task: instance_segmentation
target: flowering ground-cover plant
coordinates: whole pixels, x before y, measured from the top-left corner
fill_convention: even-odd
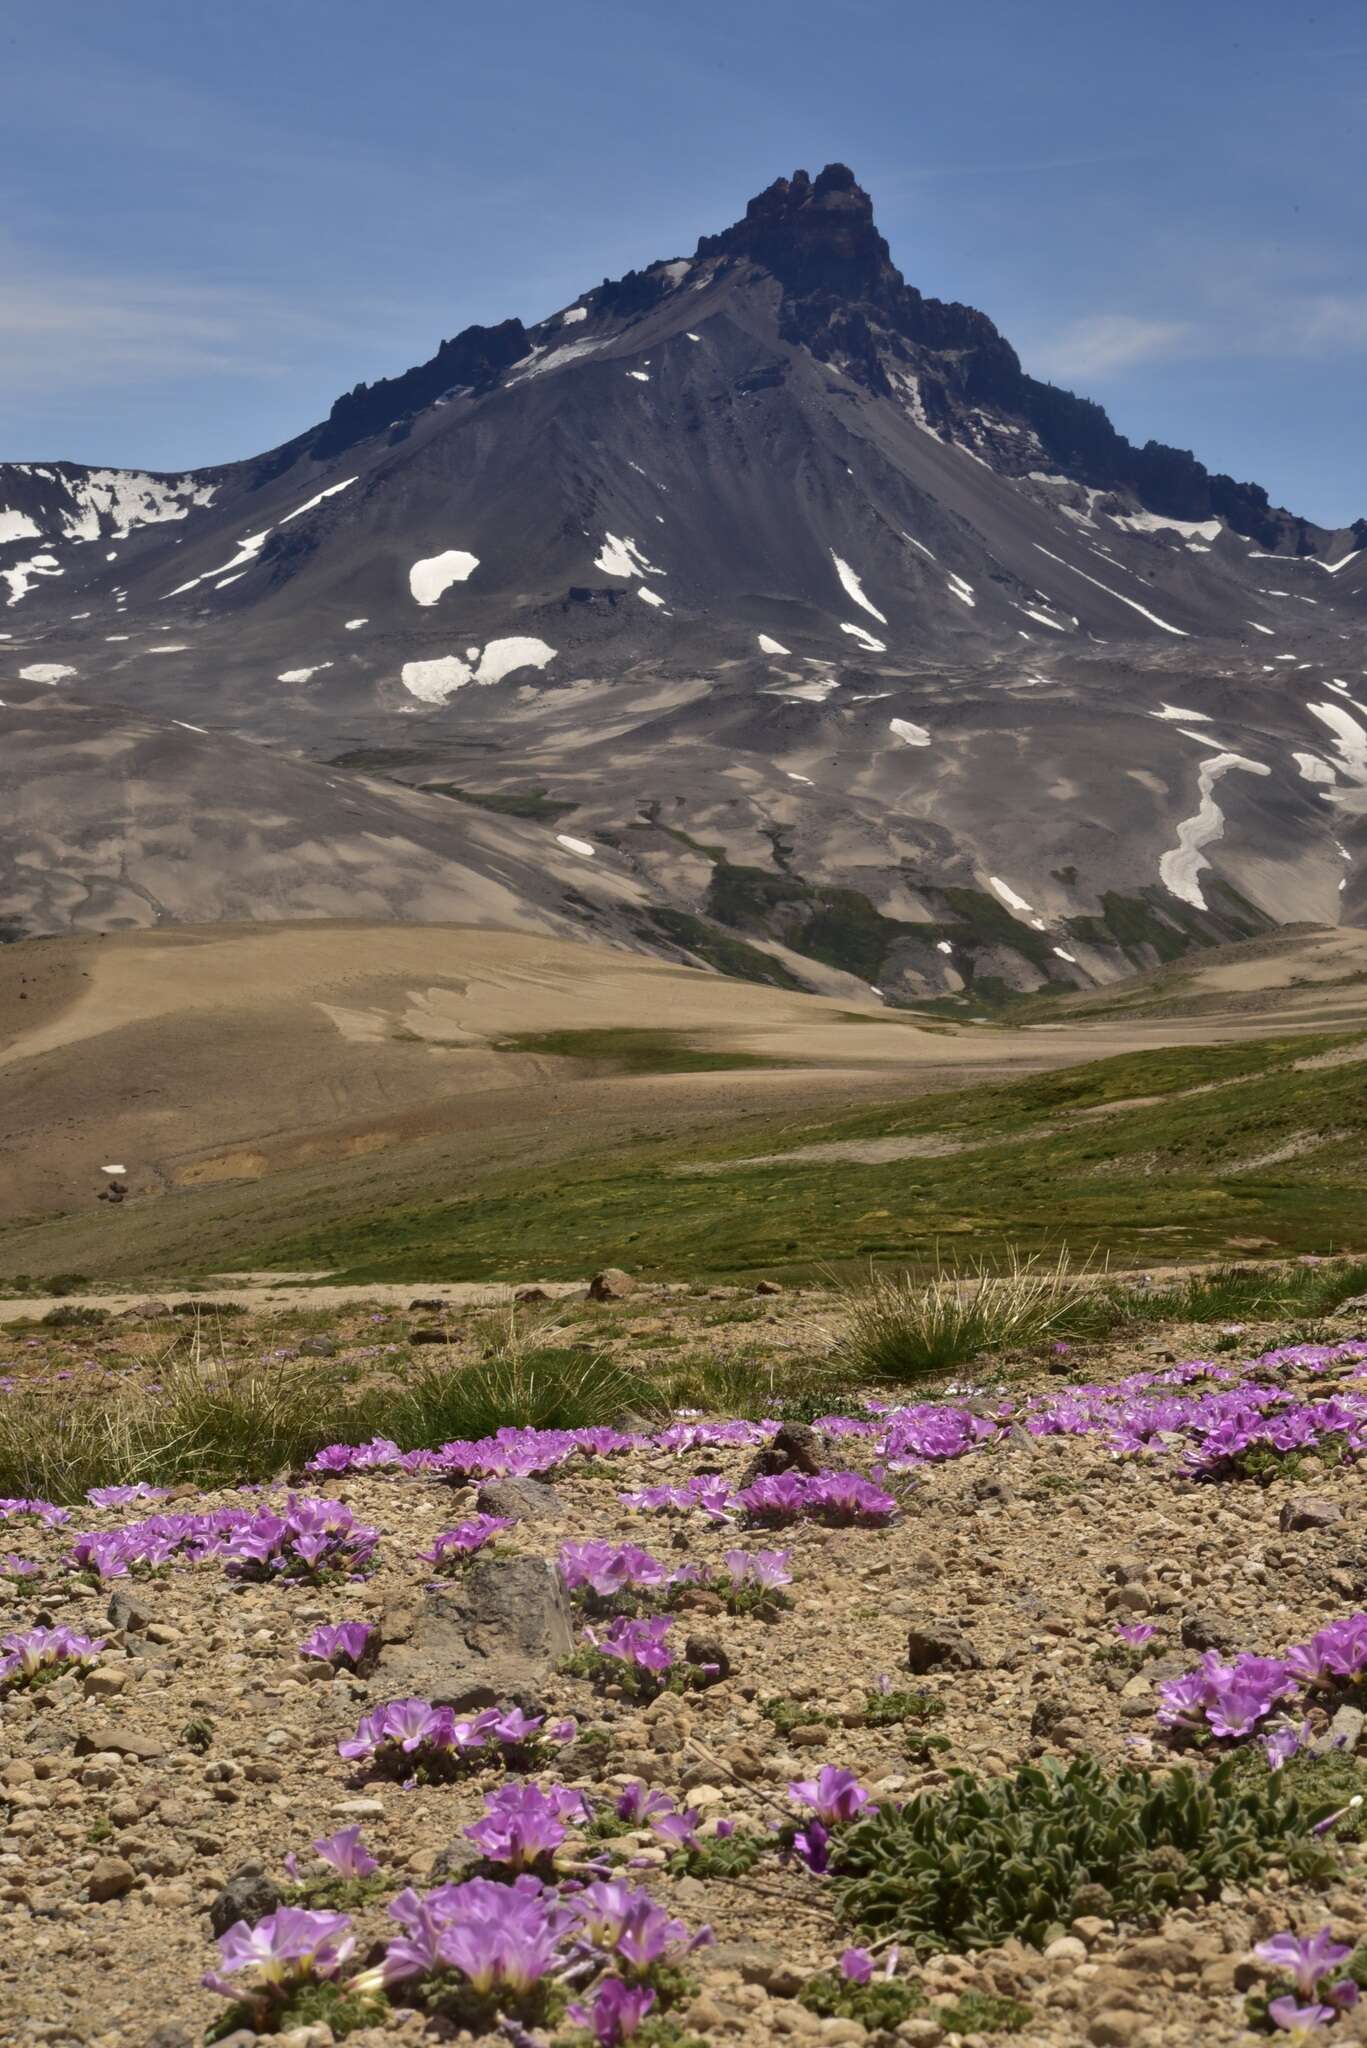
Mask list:
[[[219,1965],[202,1976],[204,1986],[235,2002],[210,2038],[246,2023],[259,2033],[275,2033],[285,2015],[300,2018],[300,1996],[330,1986],[356,1947],[347,1914],[283,1906],[252,1925],[241,1919],[218,1938]]]
[[[360,1826],[353,1826],[312,1842],[319,1867],[301,1874],[295,1853],[285,1856],[284,1867],[291,1886],[287,1896],[290,1903],[335,1909],[360,1907],[389,1888],[378,1861],[362,1843]]]
[[[500,1534],[514,1526],[514,1518],[479,1513],[437,1536],[430,1550],[419,1552],[420,1559],[444,1575],[455,1575],[477,1554],[495,1541]]]
[[[627,1698],[644,1702],[664,1691],[699,1690],[715,1682],[722,1674],[717,1664],[689,1659],[681,1662],[666,1639],[674,1623],[670,1615],[635,1617],[619,1616],[605,1629],[586,1628],[583,1645],[561,1668],[587,1678],[600,1687],[616,1684]]]
[[[485,1795],[485,1813],[462,1831],[481,1851],[487,1861],[517,1874],[537,1868],[548,1869],[551,1856],[566,1838],[567,1823],[583,1825],[589,1818],[589,1809],[583,1794],[563,1786],[552,1786],[547,1792],[530,1782],[504,1785]]]
[[[1284,1702],[1331,1695],[1360,1678],[1367,1666],[1367,1613],[1360,1612],[1325,1625],[1306,1642],[1291,1647],[1279,1657],[1241,1655],[1227,1660],[1215,1651],[1208,1652],[1191,1672],[1159,1684],[1158,1723],[1169,1730],[1209,1733],[1226,1740],[1254,1734]],[[1276,1751],[1281,1762],[1295,1751],[1284,1736]]]
[[[598,1541],[562,1544],[559,1565],[566,1587],[592,1612],[603,1614],[633,1612],[637,1594],[650,1593],[657,1605],[674,1588],[698,1581],[702,1575],[697,1565],[670,1566],[636,1545]]]
[[[451,1708],[414,1698],[388,1702],[362,1717],[355,1736],[337,1743],[339,1756],[410,1784],[443,1782],[490,1767],[529,1769],[543,1760],[546,1750],[572,1741],[577,1727],[572,1719],[546,1725],[542,1716],[529,1717],[519,1708],[490,1708],[470,1717],[459,1717]]]
[[[108,1531],[88,1531],[77,1534],[67,1561],[75,1568],[99,1580],[158,1570],[174,1562],[218,1561],[234,1575],[262,1579],[277,1577],[317,1581],[362,1576],[373,1563],[379,1532],[360,1523],[346,1504],[289,1494],[281,1513],[261,1505],[253,1509],[225,1508],[197,1514],[161,1514]]]
[[[834,1525],[883,1525],[895,1515],[897,1505],[893,1496],[858,1473],[825,1471],[813,1474],[794,1471],[758,1478],[735,1495],[736,1502],[750,1523],[776,1527],[804,1518]]]
[[[48,1527],[61,1526],[70,1520],[70,1510],[45,1500],[21,1497],[0,1497],[0,1521],[32,1516]]]
[[[42,1686],[71,1668],[84,1668],[96,1664],[105,1639],[85,1637],[65,1626],[33,1628],[0,1637],[0,1688]]]
[[[299,1645],[299,1654],[303,1657],[330,1663],[336,1669],[359,1670],[374,1632],[371,1625],[355,1621],[320,1625]]]

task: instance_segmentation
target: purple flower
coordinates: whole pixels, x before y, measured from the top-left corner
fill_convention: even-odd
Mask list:
[[[490,1862],[504,1864],[521,1871],[555,1850],[566,1838],[565,1818],[583,1818],[583,1796],[559,1788],[549,1797],[533,1784],[508,1785],[486,1795],[484,1817],[463,1829]]]
[[[201,1978],[205,1986],[233,1999],[239,1995],[238,1987],[226,1980],[245,1970],[255,1969],[267,1986],[278,1986],[309,1975],[332,1976],[356,1946],[347,1914],[283,1907],[251,1926],[241,1919],[219,1937],[220,1967]]]
[[[672,1802],[663,1791],[648,1791],[643,1782],[636,1780],[625,1786],[615,1802],[615,1811],[618,1818],[631,1825],[650,1820],[652,1816],[672,1810]]]
[[[750,1551],[735,1549],[725,1552],[724,1561],[732,1582],[737,1586],[751,1584],[763,1590],[774,1590],[792,1583],[792,1573],[787,1569],[790,1553],[785,1550],[764,1550]]]
[[[564,1543],[560,1553],[560,1567],[566,1585],[571,1591],[588,1590],[602,1599],[613,1598],[625,1592],[662,1587],[674,1582],[680,1574],[638,1546],[595,1541]]]
[[[42,1570],[41,1564],[13,1553],[0,1556],[0,1575],[15,1577],[32,1577],[40,1574]]]
[[[557,1965],[558,1945],[575,1923],[572,1915],[536,1879],[524,1876],[507,1885],[480,1878],[441,1887],[424,1895],[406,1889],[392,1901],[388,1910],[404,1931],[388,1947],[382,1964],[352,1981],[359,1992],[378,1990],[410,1977],[456,1969],[482,1994],[503,1990],[515,1996],[527,1992]]]
[[[855,1774],[847,1769],[824,1765],[815,1780],[790,1782],[788,1789],[791,1796],[814,1811],[819,1821],[827,1827],[849,1823],[870,1807],[869,1795],[860,1784]]]
[[[1333,2006],[1316,2002],[1300,2003],[1292,1996],[1286,1995],[1270,2001],[1267,2008],[1268,2015],[1278,2028],[1289,2031],[1306,2029],[1326,2024],[1337,2016]]]
[[[438,1535],[430,1550],[418,1553],[421,1560],[440,1570],[448,1570],[461,1563],[493,1541],[505,1530],[514,1526],[514,1518],[481,1513]]]
[[[1274,1728],[1263,1732],[1261,1737],[1270,1772],[1274,1773],[1280,1770],[1289,1759],[1296,1755],[1311,1734],[1311,1724],[1307,1720],[1298,1728],[1288,1721]]]
[[[588,1641],[605,1656],[657,1675],[669,1669],[676,1660],[664,1640],[673,1623],[669,1616],[656,1616],[635,1620],[619,1617],[601,1637],[587,1630]]]
[[[847,1981],[861,1985],[869,1984],[873,1973],[872,1959],[868,1950],[858,1947],[848,1947],[839,1958],[839,1971]]]
[[[1329,1926],[1323,1926],[1313,1936],[1302,1938],[1287,1931],[1256,1945],[1254,1952],[1256,1956],[1291,1977],[1297,1991],[1304,1998],[1312,1997],[1321,1978],[1330,1973],[1350,1955],[1350,1946],[1333,1942]]]
[[[334,1625],[320,1624],[307,1639],[299,1645],[299,1655],[356,1669],[372,1632],[370,1625],[353,1621]]]
[[[1151,1640],[1155,1633],[1154,1626],[1136,1622],[1135,1624],[1117,1624],[1115,1631],[1117,1637],[1126,1644],[1135,1647],[1139,1647]]]
[[[0,1683],[20,1684],[32,1681],[44,1672],[65,1665],[88,1666],[94,1664],[105,1645],[105,1639],[91,1638],[75,1633],[66,1625],[54,1627],[36,1627],[25,1632],[8,1634],[0,1638]]]
[[[656,1838],[673,1851],[688,1851],[698,1846],[697,1827],[701,1816],[698,1810],[690,1809],[658,1812],[649,1817],[649,1825]]]
[[[811,1872],[824,1875],[829,1865],[829,1833],[819,1820],[813,1818],[794,1834],[792,1846],[798,1857]]]
[[[655,2002],[655,1991],[647,1985],[628,1986],[614,1976],[601,1980],[595,1988],[591,2004],[580,2002],[569,2006],[568,2016],[574,2023],[590,2030],[599,2048],[617,2048],[635,2033]]]
[[[150,1486],[140,1482],[135,1484],[98,1487],[87,1490],[86,1497],[87,1503],[99,1508],[120,1507],[142,1501],[158,1501],[170,1497],[171,1489]]]
[[[361,1843],[359,1825],[336,1831],[332,1836],[315,1840],[312,1845],[319,1857],[343,1878],[356,1879],[367,1877],[379,1869],[379,1864]]]

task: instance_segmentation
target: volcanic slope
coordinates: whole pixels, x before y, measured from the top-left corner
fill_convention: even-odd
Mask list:
[[[53,465],[0,465],[0,727],[16,775],[40,739],[35,693],[205,728],[210,747],[254,739],[323,764],[340,791],[358,774],[414,784],[453,808],[428,813],[465,858],[473,808],[511,813],[547,861],[555,909],[630,943],[768,977],[754,944],[814,986],[848,973],[899,1001],[1103,983],[1206,944],[1363,916],[1361,812],[1367,805],[1367,523],[1329,533],[1176,450],[1128,444],[1096,406],[1030,378],[986,316],[905,285],[848,170],[779,181],[694,253],[602,284],[542,322],[467,328],[414,370],[344,395],[321,424],[259,460],[168,479]],[[24,932],[102,920],[80,891],[95,854],[75,852],[63,901],[34,887],[26,841],[0,884],[0,916]],[[274,914],[260,879],[231,856],[232,882],[121,904],[120,918]],[[110,792],[98,754],[62,780],[69,817],[124,834],[131,799]],[[169,760],[159,772],[158,803],[192,817],[195,784]],[[392,913],[432,915],[421,889]]]

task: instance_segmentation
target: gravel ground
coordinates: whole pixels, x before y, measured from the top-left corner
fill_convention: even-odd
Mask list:
[[[1112,1765],[1153,1754],[1153,1682],[1196,1661],[1181,1636],[1213,1620],[1234,1647],[1271,1653],[1363,1603],[1367,1558],[1359,1537],[1367,1477],[1350,1465],[1315,1477],[1313,1493],[1343,1511],[1330,1525],[1283,1531],[1282,1509],[1306,1484],[1193,1485],[1157,1463],[1115,1462],[1092,1440],[1065,1437],[1005,1443],[917,1475],[891,1528],[834,1530],[805,1525],[753,1540],[791,1550],[793,1607],[774,1622],[702,1611],[680,1619],[720,1641],[732,1672],[708,1691],[638,1707],[558,1672],[537,1688],[538,1704],[609,1733],[606,1761],[574,1782],[600,1794],[638,1777],[746,1830],[793,1814],[785,1786],[827,1762],[851,1767],[882,1797],[906,1798],[961,1765],[994,1776],[1037,1758],[1093,1753]],[[48,2042],[106,2048],[187,2048],[223,2008],[198,1980],[215,1959],[207,1909],[236,1869],[253,1862],[278,1878],[291,1851],[307,1866],[312,1839],[354,1822],[394,1886],[433,1882],[434,1865],[481,1809],[487,1779],[409,1789],[360,1777],[336,1747],[387,1688],[300,1658],[297,1646],[319,1621],[380,1620],[429,1576],[417,1553],[474,1506],[474,1491],[430,1478],[309,1477],[300,1490],[346,1503],[381,1532],[377,1568],[362,1584],[239,1584],[212,1562],[96,1589],[61,1568],[72,1528],[114,1528],[145,1509],[76,1509],[67,1531],[17,1517],[4,1524],[4,1548],[44,1564],[41,1578],[0,1582],[3,1626],[61,1622],[107,1638],[97,1666],[0,1704],[0,2033],[19,2048]],[[1250,1945],[1285,1927],[1367,1937],[1359,1848],[1349,1844],[1328,1894],[1297,1887],[1273,1870],[1265,1884],[1141,1929],[1085,1918],[1042,1954],[1016,1943],[975,1957],[933,1957],[919,1973],[932,2001],[971,1987],[1015,1994],[1031,2009],[1020,2042],[1172,2048],[1246,2040],[1243,1993],[1262,1977]],[[845,1946],[821,1880],[770,1855],[744,1880],[702,1880],[646,1868],[652,1891],[692,1927],[710,1923],[717,1943],[690,1959],[698,1987],[684,2016],[692,2033],[733,2043],[870,2040],[854,2020],[814,2018],[792,1994]],[[620,1489],[713,1468],[737,1478],[749,1453],[640,1454],[554,1475],[559,1511],[518,1525],[505,1547],[555,1558],[561,1541],[616,1537],[702,1563],[719,1560],[735,1532],[626,1510]],[[24,1381],[154,1355],[155,1345],[135,1331],[11,1341],[12,1400]],[[883,1675],[936,1696],[947,1750],[910,1762],[900,1730],[865,1726],[865,1698]],[[834,1313],[827,1302],[780,1302],[771,1325],[708,1329],[719,1349],[811,1350]],[[1174,1332],[1069,1364],[1097,1380],[1167,1355],[1198,1357],[1210,1330]],[[908,1630],[962,1629],[982,1667],[907,1678]],[[663,1297],[617,1310],[615,1348],[716,1311]],[[1151,1622],[1157,1656],[1133,1673],[1109,1656],[1118,1620]],[[425,2033],[420,2016],[402,2012],[349,2038],[361,2045]],[[933,2005],[898,2037],[928,2048],[944,2036]],[[356,1912],[361,1952],[386,1928],[381,1900]],[[760,1706],[778,1696],[802,1711],[781,1738]],[[244,1504],[241,1492],[195,1495],[194,1508]],[[235,1345],[271,1341],[271,1329],[234,1325]],[[656,1865],[664,1856],[647,1835],[626,1849]],[[1335,2024],[1338,2038],[1367,2039],[1355,2013]],[[331,2035],[314,2027],[296,2048],[321,2048]],[[1239,1342],[1256,1351],[1273,1332],[1248,1332]],[[343,1350],[366,1325],[337,1326]]]

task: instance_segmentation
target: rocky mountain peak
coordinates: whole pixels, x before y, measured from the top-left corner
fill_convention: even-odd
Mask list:
[[[854,300],[872,297],[883,286],[902,282],[892,266],[888,246],[875,227],[871,198],[844,164],[829,164],[813,181],[805,170],[796,170],[791,179],[780,178],[749,202],[743,219],[720,234],[699,239],[697,258],[729,256],[751,260],[771,272],[789,293],[800,295],[825,290]]]

